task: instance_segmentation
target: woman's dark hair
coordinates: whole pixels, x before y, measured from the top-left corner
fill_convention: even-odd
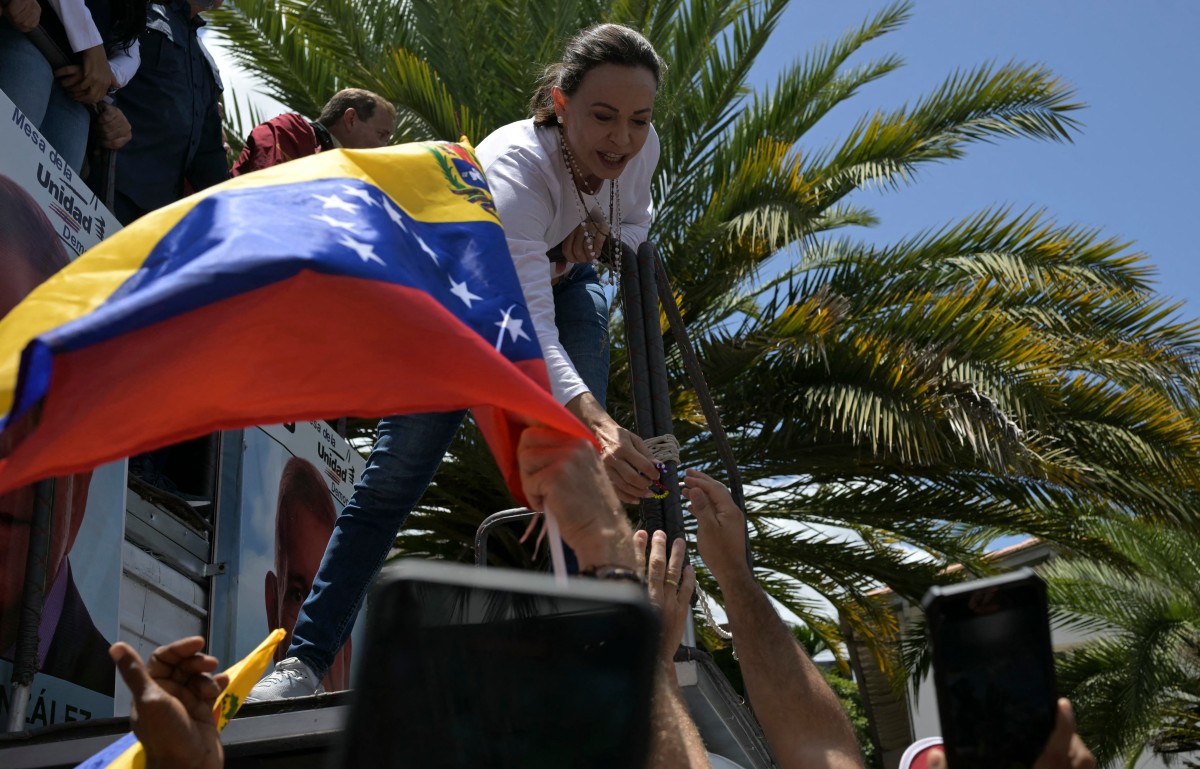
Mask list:
[[[106,41],[109,46],[114,45],[127,49],[138,39],[146,27],[147,17],[147,0],[113,0],[109,3],[111,23]]]
[[[567,43],[561,61],[546,68],[542,74],[530,104],[536,126],[553,126],[557,121],[552,98],[552,89],[557,86],[569,96],[575,93],[586,74],[594,68],[604,64],[614,64],[631,67],[644,67],[652,73],[657,85],[666,66],[646,37],[632,28],[617,24],[601,24],[583,30]]]

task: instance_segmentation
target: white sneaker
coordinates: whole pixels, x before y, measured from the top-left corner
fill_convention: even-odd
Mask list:
[[[311,669],[296,657],[289,657],[277,663],[273,672],[266,676],[255,685],[243,701],[249,703],[280,700],[313,695],[323,693],[324,689]]]

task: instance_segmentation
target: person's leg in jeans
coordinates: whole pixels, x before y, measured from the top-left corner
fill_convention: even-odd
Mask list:
[[[41,126],[43,134],[68,165],[77,173],[81,171],[86,153],[88,135],[90,127],[90,112],[84,105],[74,100],[56,80],[51,90],[49,100]]]
[[[590,265],[576,265],[554,288],[556,324],[561,344],[582,380],[602,406],[606,406],[610,359],[609,328],[609,311],[607,299],[594,267]]]
[[[90,119],[87,108],[72,99],[56,80],[46,59],[27,37],[6,23],[0,23],[0,87],[48,142],[77,173],[80,169],[85,155]]]
[[[463,411],[392,416],[380,420],[376,441],[364,472],[350,500],[338,518],[310,592],[298,616],[288,656],[300,658],[321,680],[351,632],[361,604],[393,545],[396,534],[425,491],[465,416]]]
[[[6,22],[0,22],[0,88],[34,126],[38,127],[43,121],[50,98],[50,93],[55,81],[48,62],[28,38]]]

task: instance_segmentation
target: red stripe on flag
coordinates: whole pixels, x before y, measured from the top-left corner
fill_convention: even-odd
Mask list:
[[[225,300],[99,344],[57,356],[37,427],[0,463],[0,493],[46,477],[73,474],[116,459],[219,430],[345,415],[375,416],[477,407],[477,417],[517,500],[523,501],[515,465],[516,444],[523,426],[537,422],[596,443],[590,432],[549,394],[544,361],[537,359],[514,365],[425,293],[398,285],[304,272],[286,281]]]

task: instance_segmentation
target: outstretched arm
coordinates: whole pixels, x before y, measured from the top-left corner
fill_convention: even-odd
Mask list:
[[[482,146],[480,152],[497,211],[504,226],[505,236],[545,361],[554,397],[567,408],[593,432],[602,445],[601,459],[620,500],[632,503],[649,496],[648,487],[659,476],[651,457],[639,438],[617,424],[584,383],[566,352],[558,333],[552,284],[553,268],[547,257],[548,249],[558,244],[546,242],[558,205],[556,194],[548,185],[536,153],[509,150],[491,158]],[[564,252],[575,254],[575,240],[570,235],[564,245]],[[647,173],[645,188],[648,203],[649,177]]]
[[[700,769],[708,766],[706,750],[681,698],[672,657],[680,641],[696,579],[692,568],[683,571],[683,540],[677,541],[668,564],[663,532],[656,533],[648,571],[645,562],[646,533],[631,534],[627,519],[592,444],[539,426],[524,429],[517,451],[523,489],[532,507],[556,516],[564,540],[575,550],[582,571],[601,566],[615,566],[647,573],[651,602],[662,612],[663,634],[656,665],[651,720],[650,760],[646,765],[666,769]]]
[[[522,433],[518,447],[518,461],[522,487],[532,509],[554,515],[564,540],[575,552],[582,572],[603,566],[616,566],[632,570],[635,564],[629,523],[605,472],[595,448],[588,441],[566,435],[545,427],[528,427]]]
[[[698,522],[697,548],[701,556],[721,587],[748,696],[769,744],[782,769],[862,769],[860,752],[851,725],[834,693],[779,616],[759,586],[745,560],[745,519],[724,485],[696,470],[687,470],[683,491]]]
[[[218,662],[215,657],[199,653],[205,643],[203,638],[196,636],[179,640],[156,649],[147,665],[135,650],[121,641],[110,648],[110,654],[133,697],[131,720],[134,733],[145,748],[147,769],[220,769],[223,765],[223,750],[213,716],[213,706],[229,680],[224,674],[212,676]]]

